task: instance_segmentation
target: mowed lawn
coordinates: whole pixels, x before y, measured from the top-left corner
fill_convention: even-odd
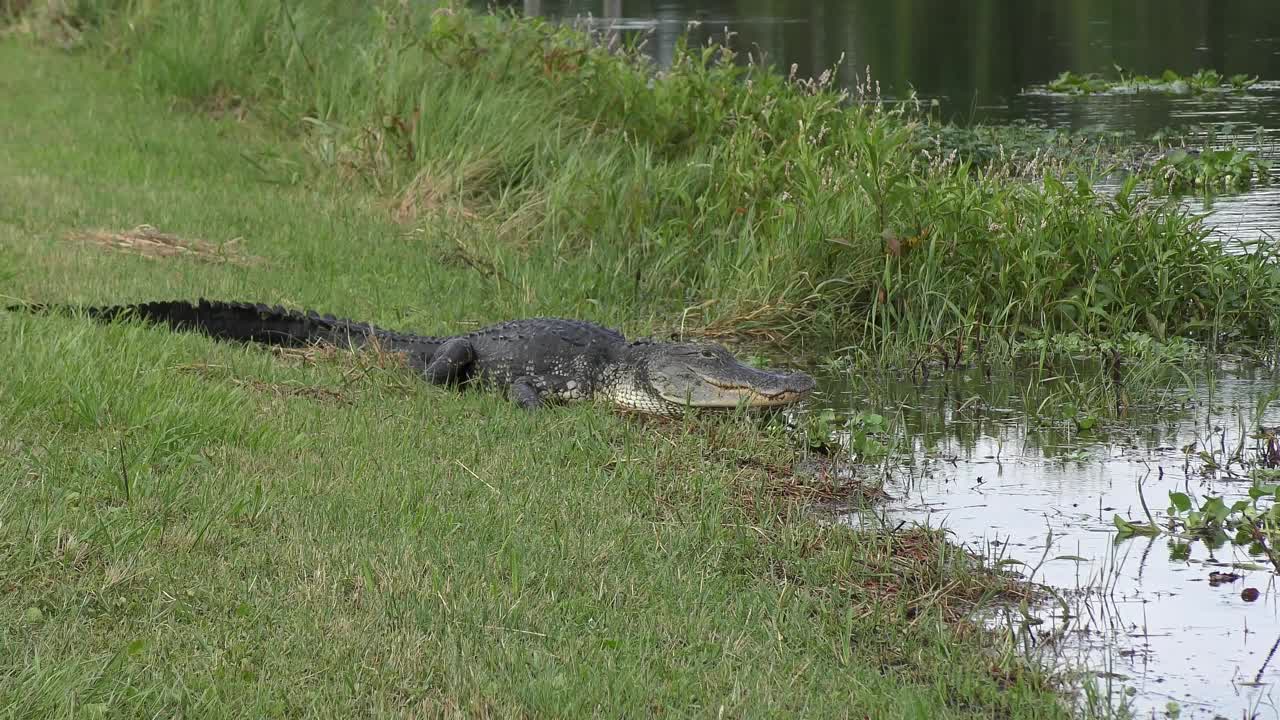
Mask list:
[[[718,414],[655,422],[589,404],[524,414],[497,394],[455,392],[422,384],[392,358],[343,352],[273,353],[130,324],[104,326],[73,318],[0,313],[0,717],[567,716],[1048,717],[1068,714],[1044,676],[983,633],[954,622],[956,605],[982,597],[989,581],[932,533],[856,533],[826,522],[783,490],[798,452],[765,421]],[[93,54],[74,56],[0,39],[0,297],[10,302],[114,302],[199,296],[284,303],[428,333],[450,333],[520,314],[564,314],[621,324],[630,332],[658,330],[649,310],[596,302],[553,278],[517,287],[448,258],[448,239],[395,223],[386,202],[336,178],[313,178],[296,142],[249,121],[193,111],[140,91]],[[174,255],[146,237],[181,240],[189,250]],[[171,235],[118,235],[144,224]]]

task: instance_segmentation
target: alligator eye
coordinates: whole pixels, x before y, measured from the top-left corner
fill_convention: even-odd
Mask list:
[[[699,352],[699,357],[706,359],[716,359],[716,354],[709,350],[704,349]]]

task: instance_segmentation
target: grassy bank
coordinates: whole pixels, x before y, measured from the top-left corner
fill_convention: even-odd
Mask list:
[[[1084,182],[1063,180],[1085,170],[1056,160],[1043,183],[1009,179],[1006,167],[975,169],[907,109],[880,105],[871,79],[850,99],[831,81],[792,81],[770,71],[733,64],[718,48],[679,51],[674,66],[657,73],[637,52],[607,49],[578,31],[419,3],[200,3],[85,0],[75,5],[76,42],[112,56],[132,81],[209,112],[247,116],[294,133],[301,156],[260,158],[263,177],[284,183],[358,185],[378,195],[408,231],[425,229],[435,252],[473,267],[481,281],[518,288],[537,309],[628,308],[714,333],[752,334],[820,347],[855,345],[873,358],[1007,349],[1013,341],[1072,332],[1101,340],[1138,332],[1152,337],[1263,344],[1273,335],[1280,282],[1267,246],[1250,255],[1230,255],[1208,242],[1196,222],[1162,201],[1139,201],[1130,188],[1118,198],[1099,197]]]
[[[532,415],[517,412],[500,397],[430,388],[378,355],[273,354],[130,325],[96,326],[73,319],[0,314],[0,673],[0,717],[183,716],[195,717],[409,715],[758,715],[1039,718],[1066,715],[1043,674],[1025,667],[1010,649],[954,620],[1003,586],[931,533],[852,533],[813,519],[789,470],[795,452],[755,421],[720,417],[646,423],[585,406]],[[600,257],[582,253],[553,262],[534,241],[522,249],[563,272],[550,275],[521,268],[511,248],[489,255],[459,243],[469,223],[484,242],[499,242],[494,212],[405,225],[394,220],[384,193],[290,174],[314,163],[264,119],[181,109],[91,55],[71,56],[10,39],[0,47],[0,287],[7,298],[88,301],[203,295],[287,302],[432,333],[535,310],[623,320],[630,330],[650,330],[668,321],[577,288]],[[146,223],[169,235],[120,232]]]

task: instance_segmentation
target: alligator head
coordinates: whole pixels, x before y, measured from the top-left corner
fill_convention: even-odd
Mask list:
[[[683,407],[709,408],[774,407],[795,403],[809,394],[815,386],[814,378],[802,373],[790,373],[756,369],[741,362],[722,346],[711,344],[638,342],[631,345],[623,365],[625,369],[612,394],[620,405],[650,413],[672,413]]]

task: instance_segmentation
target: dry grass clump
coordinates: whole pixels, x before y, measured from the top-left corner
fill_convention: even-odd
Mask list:
[[[83,42],[83,21],[71,6],[70,0],[41,0],[37,3],[30,0],[0,0],[0,33],[0,37],[11,34],[30,36],[42,43],[68,50],[78,48]]]
[[[199,239],[186,239],[160,231],[152,226],[144,224],[127,231],[94,230],[74,233],[69,236],[71,240],[88,243],[115,250],[139,255],[150,258],[164,258],[183,257],[211,263],[226,263],[239,266],[250,266],[265,262],[263,258],[247,254],[240,248],[241,238],[237,238],[221,243],[213,243]]]
[[[484,174],[484,169],[480,168],[461,173],[457,178],[423,168],[399,195],[394,205],[393,214],[397,222],[410,223],[422,218],[442,213],[452,217],[467,220],[478,220],[480,215],[462,190],[467,184],[467,178]]]

